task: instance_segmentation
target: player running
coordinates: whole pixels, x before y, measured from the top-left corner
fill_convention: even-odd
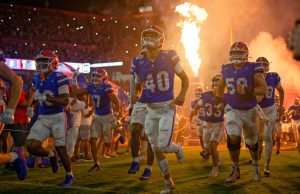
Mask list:
[[[254,171],[254,180],[259,182],[260,178],[258,159],[258,129],[255,120],[257,112],[256,109],[257,102],[256,95],[265,95],[267,88],[263,74],[263,68],[260,64],[248,62],[248,47],[242,42],[236,42],[231,46],[229,54],[229,59],[231,63],[222,65],[222,77],[219,83],[216,100],[219,108],[222,104],[221,102],[225,87],[227,88],[226,100],[227,104],[225,108],[226,118],[227,140],[227,144],[232,162],[232,171],[230,175],[226,180],[226,182],[234,182],[240,178],[239,160],[242,130],[244,131],[245,142],[250,152],[252,159],[252,164]]]
[[[269,121],[267,125],[264,121],[259,123],[259,159],[262,152],[262,147],[263,139],[265,142],[265,155],[264,174],[266,177],[270,176],[270,172],[269,167],[271,159],[273,143],[273,131],[275,127],[277,115],[277,109],[275,105],[275,100],[274,96],[275,94],[275,90],[277,90],[279,94],[280,103],[279,104],[279,114],[280,116],[283,109],[284,93],[283,88],[281,84],[281,78],[277,73],[273,72],[269,72],[269,68],[270,64],[268,60],[264,57],[258,57],[256,62],[261,64],[264,70],[263,74],[267,85],[267,93],[263,96],[262,100],[258,103],[262,109]]]
[[[205,115],[203,118],[204,123],[203,134],[203,139],[204,145],[206,152],[211,154],[213,167],[212,166],[211,176],[216,178],[219,174],[218,168],[219,156],[217,151],[217,147],[220,140],[222,136],[224,129],[224,109],[220,110],[217,108],[216,101],[216,91],[218,87],[218,84],[221,78],[221,75],[216,75],[211,79],[212,87],[212,91],[208,91],[201,94],[200,98],[192,113],[191,114],[191,120],[193,117],[201,107],[204,107],[204,111]]]
[[[6,66],[5,62],[6,62],[2,49],[0,49],[0,78],[8,82],[9,82],[11,90],[10,90],[13,95],[11,97],[8,101],[7,105],[5,110],[2,110],[0,116],[0,120],[4,123],[10,124],[14,122],[14,111],[21,95],[23,82],[22,83],[22,79],[18,76]],[[27,167],[25,162],[26,161],[22,159],[23,150],[21,149],[15,148],[12,152],[8,153],[0,153],[0,165],[2,165],[8,163],[12,163],[14,167],[18,177],[20,180],[24,180],[27,175]],[[2,129],[3,128],[0,128],[0,134]]]
[[[289,107],[288,111],[292,118],[292,127],[296,144],[298,149],[299,155],[300,153],[300,140],[299,136],[300,132],[300,101],[299,97],[298,97],[294,99],[294,103],[293,105]]]
[[[143,89],[146,94],[147,111],[145,123],[145,130],[157,161],[161,171],[164,176],[165,183],[161,194],[168,193],[174,190],[175,186],[171,178],[169,171],[169,165],[164,153],[176,153],[179,162],[183,162],[184,158],[182,149],[180,144],[177,145],[171,142],[174,128],[174,124],[173,124],[176,112],[175,109],[175,105],[182,106],[185,100],[185,96],[189,85],[188,78],[186,74],[180,65],[180,58],[174,50],[161,50],[164,40],[164,33],[158,26],[152,25],[143,31],[141,37],[141,46],[147,51],[141,56],[132,60],[132,68],[135,79],[135,85],[134,102],[139,98],[139,95]],[[181,90],[178,96],[174,100],[174,73],[182,80]]]
[[[100,166],[98,158],[97,143],[98,139],[103,137],[104,145],[108,151],[109,150],[112,137],[111,122],[112,118],[113,118],[111,106],[112,102],[114,105],[114,114],[117,115],[118,119],[122,117],[120,113],[120,104],[119,100],[114,92],[114,89],[108,81],[108,75],[105,69],[97,68],[92,74],[91,80],[91,84],[88,84],[87,88],[78,88],[77,81],[77,74],[74,74],[73,79],[73,89],[75,94],[80,95],[91,94],[93,100],[95,115],[92,121],[91,128],[91,136],[90,136],[92,156],[93,156],[94,164],[90,170],[91,171],[96,171],[100,170]]]
[[[190,126],[193,127],[194,127],[195,123],[198,131],[198,134],[200,142],[200,145],[202,150],[200,153],[201,156],[205,159],[209,159],[209,155],[210,154],[206,153],[203,141],[203,122],[205,117],[205,113],[204,108],[203,106],[199,107],[197,114],[198,113],[196,118],[192,120],[190,118]],[[195,98],[191,103],[191,114],[197,104],[200,97],[203,92],[203,90],[201,87],[197,87],[195,91]]]
[[[66,123],[64,110],[64,106],[68,105],[69,92],[68,87],[69,81],[68,77],[61,73],[54,71],[57,69],[59,62],[58,57],[52,50],[43,50],[35,57],[36,69],[40,74],[36,75],[34,84],[36,90],[34,94],[34,103],[40,103],[39,114],[38,120],[33,125],[27,137],[27,149],[29,153],[35,156],[49,157],[51,164],[53,174],[58,171],[57,153],[46,149],[41,145],[50,135],[54,138],[55,148],[63,164],[66,174],[64,182],[60,185],[64,187],[72,185],[74,178],[71,168],[71,162],[66,150]]]
[[[280,147],[281,143],[280,142],[281,138],[281,134],[282,124],[281,125],[282,116],[284,115],[285,109],[283,106],[281,110],[280,107],[280,100],[278,95],[275,95],[275,105],[277,109],[277,114],[275,128],[273,134],[273,146],[274,146],[276,142],[276,154],[278,155],[280,152]]]

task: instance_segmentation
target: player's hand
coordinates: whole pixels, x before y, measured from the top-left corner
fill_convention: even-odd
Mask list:
[[[1,115],[0,117],[2,122],[6,123],[7,124],[12,124],[14,121],[14,109],[6,109]]]
[[[238,83],[237,86],[237,93],[239,94],[243,94],[241,95],[245,94],[245,89],[244,84],[242,84]]]
[[[34,116],[34,112],[32,107],[28,107],[27,110],[27,115],[30,119],[31,118]]]
[[[47,100],[45,99],[47,98],[46,95],[42,94],[38,91],[36,91],[34,95],[34,100],[42,102]]]
[[[178,95],[174,100],[173,102],[174,104],[179,106],[183,106],[185,99],[186,98],[182,95]]]
[[[224,103],[220,103],[217,105],[217,109],[220,111],[223,111],[225,107]]]

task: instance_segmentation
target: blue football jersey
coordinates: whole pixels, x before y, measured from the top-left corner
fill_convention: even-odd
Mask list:
[[[53,72],[48,78],[42,81],[39,75],[35,75],[32,80],[35,87],[40,93],[49,95],[50,96],[56,97],[63,93],[69,93],[68,88],[69,82],[69,78],[65,75],[61,73],[57,72]],[[47,115],[60,113],[64,111],[64,105],[55,105],[49,102],[45,101],[40,105],[39,111],[39,115]],[[64,88],[63,92],[59,91],[63,86]]]
[[[93,103],[94,101],[95,113],[97,115],[106,115],[111,113],[111,102],[108,96],[108,94],[114,92],[113,87],[108,83],[103,83],[102,85],[97,88],[95,88],[93,84],[88,84],[88,89],[89,93],[92,95]]]
[[[236,90],[237,90],[237,83],[242,84],[246,87],[253,88],[254,88],[254,77],[255,73],[263,73],[263,67],[258,63],[256,63],[246,62],[243,67],[239,69],[235,69],[233,64],[228,64],[222,65],[222,76],[226,84],[227,90],[226,102],[233,108],[239,110],[249,110],[253,108],[257,105],[257,101],[255,96],[250,97],[250,98],[245,95],[238,94]]]
[[[203,121],[205,118],[205,110],[203,106],[201,106],[198,112],[198,115],[197,115],[199,119]],[[198,99],[194,100],[191,102],[191,109],[193,110],[197,103],[198,103]]]
[[[292,119],[295,120],[300,120],[300,105],[293,105],[289,107],[289,111],[292,111]]]
[[[223,122],[224,120],[224,111],[221,111],[217,109],[216,101],[215,97],[211,91],[206,92],[202,93],[200,99],[202,100],[205,113],[204,121],[209,122]]]
[[[174,50],[161,50],[159,54],[154,62],[149,61],[146,56],[141,56],[132,60],[132,71],[135,75],[135,82],[143,82],[146,101],[146,103],[153,103],[169,101],[174,99],[174,72],[181,73],[182,69],[179,62],[180,62],[179,56],[177,54]]]
[[[280,82],[280,76],[276,73],[267,73],[265,78],[267,86],[267,92],[262,100],[259,104],[262,108],[264,108],[268,107],[273,106],[275,102],[274,98],[275,90],[278,85]]]

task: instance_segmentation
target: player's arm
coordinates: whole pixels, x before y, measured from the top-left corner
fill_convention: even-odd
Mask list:
[[[64,84],[60,86],[59,85],[58,92],[58,96],[54,96],[46,95],[46,97],[45,101],[47,101],[51,103],[56,105],[60,105],[67,106],[69,103],[69,91],[67,83],[65,84]]]
[[[117,97],[114,92],[110,92],[109,94],[108,92],[108,96],[111,102],[115,105],[114,110],[119,113],[118,117],[120,118],[121,117],[120,113],[121,115],[121,111],[120,107],[121,108],[119,99]]]
[[[280,107],[280,109],[282,112],[284,100],[284,90],[281,84],[281,82],[278,82],[280,83],[276,86],[276,90],[278,91],[280,103],[279,105]]]
[[[192,122],[194,117],[200,109],[203,104],[203,100],[201,99],[200,98],[198,102],[193,109],[190,114],[190,124]]]
[[[20,96],[22,91],[23,83],[22,79],[18,76],[11,70],[7,67],[4,61],[0,61],[0,77],[9,82],[10,86],[10,92],[14,95],[11,95],[8,101],[6,108],[9,109],[15,109],[19,100]]]
[[[256,96],[265,95],[267,91],[267,85],[265,81],[265,79],[263,75],[263,73],[255,73],[254,76],[254,84],[253,95]]]
[[[174,99],[174,104],[179,105],[177,106],[182,106],[185,100],[185,98],[189,85],[189,80],[187,75],[183,69],[181,71],[175,70],[176,75],[180,78],[181,82],[181,89],[178,96]]]
[[[218,85],[216,92],[216,103],[217,107],[219,110],[223,108],[224,104],[223,103],[222,97],[224,96],[224,92],[226,85],[224,80],[222,76],[221,77],[221,78]]]

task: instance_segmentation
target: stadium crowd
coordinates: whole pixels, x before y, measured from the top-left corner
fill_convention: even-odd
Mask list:
[[[139,32],[150,22],[144,18],[137,18],[131,19],[130,17],[122,19],[96,15],[81,14],[56,10],[18,6],[0,5],[4,8],[0,10],[0,34],[1,38],[0,43],[8,58],[18,58],[33,59],[40,48],[56,50],[60,57],[61,61],[76,62],[98,62],[120,60],[130,61],[131,58],[138,53],[139,47],[140,36]]]

